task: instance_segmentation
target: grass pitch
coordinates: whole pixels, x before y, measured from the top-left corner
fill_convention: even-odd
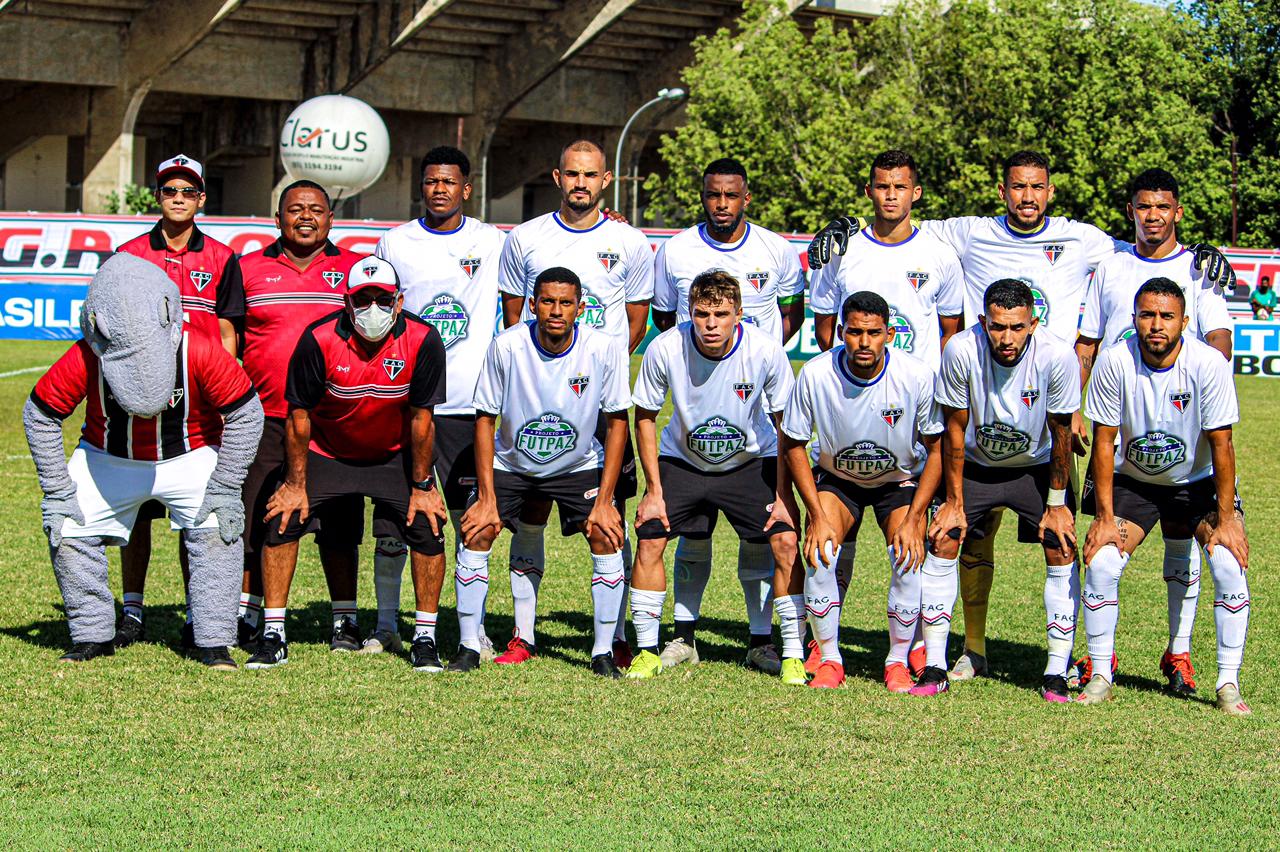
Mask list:
[[[936,701],[889,695],[879,681],[886,646],[887,565],[878,529],[865,524],[842,634],[849,685],[835,693],[788,687],[740,667],[747,633],[729,525],[721,523],[699,645],[705,664],[646,682],[603,682],[589,674],[590,562],[584,540],[548,536],[548,569],[541,593],[537,661],[511,669],[489,666],[467,677],[415,675],[403,657],[336,655],[327,651],[328,602],[314,549],[305,544],[290,609],[291,664],[278,670],[219,675],[177,654],[182,600],[174,537],[158,531],[147,595],[149,643],[82,667],[55,663],[69,638],[39,525],[39,493],[20,424],[20,408],[39,372],[1,378],[0,581],[8,592],[0,616],[0,834],[8,847],[639,847],[984,847],[1064,845],[1274,847],[1280,822],[1280,674],[1273,662],[1280,650],[1275,608],[1280,586],[1270,558],[1278,552],[1275,423],[1280,381],[1238,380],[1244,419],[1235,436],[1252,548],[1252,621],[1242,683],[1255,716],[1236,721],[1213,709],[1214,655],[1211,579],[1205,570],[1193,651],[1201,687],[1196,701],[1165,697],[1156,663],[1166,643],[1166,609],[1158,539],[1140,549],[1122,584],[1117,699],[1100,709],[1043,704],[1035,694],[1045,657],[1040,548],[1016,545],[1010,523],[1001,532],[989,625],[992,678],[960,685]],[[512,629],[505,535],[494,550],[488,631],[500,642]],[[5,342],[0,373],[50,364],[65,344]],[[451,577],[441,606],[441,649],[450,653],[457,640]],[[360,624],[374,625],[369,547],[363,551]],[[402,633],[411,631],[412,599],[406,577]],[[959,605],[950,655],[961,647]]]

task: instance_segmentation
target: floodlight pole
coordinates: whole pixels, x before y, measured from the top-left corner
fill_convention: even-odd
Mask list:
[[[680,88],[663,88],[658,92],[656,97],[645,103],[632,114],[623,127],[616,149],[614,169],[621,169],[622,157],[624,146],[628,132],[637,118],[648,108],[664,101],[676,101],[685,97],[685,91]],[[620,193],[622,176],[619,172],[614,179],[614,191],[613,210],[617,211],[620,207]]]

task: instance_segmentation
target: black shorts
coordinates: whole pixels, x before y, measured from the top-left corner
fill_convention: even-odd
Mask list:
[[[600,478],[598,469],[549,477],[538,477],[504,471],[494,470],[494,487],[499,516],[504,526],[513,530],[527,502],[553,502],[558,505],[562,536],[569,536],[582,533],[582,525],[587,519],[595,504]],[[473,491],[468,505],[475,502],[477,494]]]
[[[706,538],[718,512],[723,512],[741,539],[750,542],[766,542],[774,535],[795,530],[788,524],[776,524],[764,531],[776,498],[777,476],[777,457],[756,458],[729,472],[705,472],[675,457],[663,456],[659,458],[659,471],[670,529],[666,531],[659,520],[649,520],[635,530],[639,539],[661,539],[679,536]]]
[[[615,498],[620,502],[634,498],[638,491],[638,482],[637,463],[632,442],[630,429],[628,427],[626,444],[624,448],[622,468],[615,489]],[[595,437],[602,447],[605,445],[608,417],[602,411],[598,416],[595,433]]]
[[[443,523],[438,535],[432,533],[425,514],[419,513],[411,526],[405,524],[411,492],[410,461],[407,453],[401,452],[382,463],[356,463],[330,458],[311,451],[307,460],[307,496],[312,512],[332,512],[335,505],[346,505],[353,499],[360,508],[359,513],[363,517],[363,497],[372,499],[376,514],[394,524],[393,532],[413,550],[430,555],[439,555],[444,553]],[[295,515],[282,534],[279,530],[279,519],[274,519],[267,527],[266,544],[274,545],[298,540],[310,530],[308,525],[299,524]]]
[[[1020,519],[1019,529],[1035,528],[1037,532],[1045,511],[1050,479],[1050,467],[1048,463],[1023,467],[992,467],[965,461],[963,472],[963,483],[966,518],[975,539],[985,537],[985,531],[980,534],[982,520],[992,509],[1003,507],[1013,510]],[[1065,497],[1066,507],[1075,513],[1075,494],[1068,486]],[[1059,544],[1056,535],[1047,531],[1044,542],[1047,547],[1058,548]],[[1026,540],[1020,534],[1019,541]]]
[[[893,511],[904,506],[910,506],[916,494],[918,485],[916,481],[912,480],[866,488],[815,466],[813,472],[818,491],[835,494],[856,521],[846,535],[845,542],[855,540],[859,524],[866,509],[872,508],[878,524],[882,526]]]
[[[1138,524],[1146,535],[1163,519],[1194,530],[1209,515],[1216,511],[1217,505],[1216,485],[1213,475],[1185,485],[1163,485],[1147,483],[1124,475],[1115,475],[1113,479],[1113,509],[1115,517]],[[1095,493],[1092,478],[1087,476],[1082,487],[1082,513],[1096,515]],[[1243,515],[1242,502],[1237,492],[1235,499],[1235,509]]]
[[[474,446],[475,415],[438,415],[434,418],[435,432],[433,467],[446,506],[452,510],[459,510],[465,507],[470,496],[476,487],[476,472]]]

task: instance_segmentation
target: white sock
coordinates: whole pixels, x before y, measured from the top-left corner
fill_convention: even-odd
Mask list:
[[[772,631],[773,601],[772,581],[775,568],[771,547],[768,542],[755,543],[740,541],[738,557],[738,576],[743,589],[750,633],[757,636],[771,635]]]
[[[242,593],[241,598],[240,615],[248,626],[256,629],[261,622],[263,597],[259,595],[255,595],[248,593]]]
[[[332,617],[332,623],[335,628],[339,626],[344,618],[349,619],[354,625],[357,620],[356,600],[350,600],[348,601],[331,601]]]
[[[891,576],[888,597],[889,651],[886,661],[886,666],[893,663],[906,664],[919,617],[921,600],[921,588],[920,573],[915,571],[898,571],[891,566]]]
[[[674,619],[681,622],[695,621],[699,618],[701,603],[710,578],[712,558],[712,543],[710,539],[689,539],[681,537],[678,541],[674,559],[673,578]]]
[[[633,558],[629,527],[624,518],[623,522],[624,536],[623,547],[621,553],[624,579],[619,600],[619,608],[615,623],[614,642],[626,642],[626,615],[628,611],[628,593],[630,586]]]
[[[947,666],[947,648],[953,608],[958,592],[958,558],[943,559],[929,552],[921,569],[921,621],[927,656],[927,665],[945,670]]]
[[[489,585],[489,563],[490,551],[472,551],[459,544],[455,568],[455,586],[457,613],[459,622],[460,644],[480,653],[479,632]]]
[[[404,543],[397,538],[389,536],[376,538],[374,556],[374,583],[377,608],[377,632],[398,633],[398,619],[403,571],[408,552]]]
[[[1169,620],[1170,652],[1174,654],[1189,653],[1200,588],[1201,562],[1199,549],[1193,539],[1173,539],[1165,538],[1163,575],[1166,585]]]
[[[513,560],[510,567],[510,583],[512,594],[516,635],[529,644],[536,646],[535,633],[537,598],[543,574],[541,569],[528,565],[522,561],[518,566]]]
[[[1240,565],[1233,554],[1224,546],[1219,545],[1214,547],[1208,558],[1215,588],[1214,610],[1217,641],[1218,678],[1215,690],[1229,684],[1239,685],[1239,675],[1247,633],[1250,610],[1250,598],[1245,570]]]
[[[415,626],[413,638],[415,642],[422,638],[428,638],[434,642],[436,633],[436,627],[439,613],[435,612],[415,611]]]
[[[856,550],[856,541],[849,541],[840,545],[840,549],[835,570],[840,605],[842,609],[853,575]]]
[[[1129,558],[1113,545],[1107,545],[1098,551],[1088,565],[1085,575],[1082,599],[1088,647],[1094,676],[1100,676],[1110,682],[1112,675],[1112,660],[1118,616],[1118,585]]]
[[[1080,599],[1080,585],[1079,574],[1074,563],[1047,566],[1044,593],[1044,601],[1046,612],[1048,659],[1044,675],[1065,676],[1071,661],[1076,623]],[[1109,659],[1105,671],[1110,671]]]
[[[638,648],[652,650],[657,649],[659,629],[666,595],[665,590],[659,591],[638,589],[632,587],[630,595],[632,621],[636,634]]]
[[[778,616],[782,641],[782,657],[800,659],[803,655],[803,630],[806,608],[803,594],[775,597],[774,606]]]
[[[610,653],[614,639],[620,604],[625,592],[622,551],[611,554],[601,555],[592,554],[593,571],[591,586],[594,609],[594,639],[592,656]]]
[[[822,661],[842,662],[838,641],[838,636],[842,594],[839,590],[836,569],[820,568],[805,579],[805,604],[815,638],[819,646]]]
[[[285,624],[287,608],[283,607],[279,608],[264,608],[263,612],[264,622],[264,635],[275,634],[279,636],[283,641],[287,641],[286,636]]]
[[[123,594],[123,614],[136,620],[141,622],[143,618],[143,609],[144,593],[127,592]],[[244,595],[242,593],[242,607],[241,614],[243,614]]]

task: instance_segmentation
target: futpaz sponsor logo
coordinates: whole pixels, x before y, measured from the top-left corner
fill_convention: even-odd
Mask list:
[[[446,349],[468,336],[469,318],[463,305],[454,297],[448,294],[443,294],[435,299],[421,313],[421,318],[436,328]]]
[[[190,279],[199,293],[212,281],[212,273],[201,270],[190,270],[189,275]]]
[[[402,359],[388,357],[383,359],[383,366],[390,379],[394,380],[405,367],[405,361]]]
[[[890,306],[889,328],[893,330],[894,334],[892,344],[894,348],[908,352],[912,352],[915,332],[908,319],[894,307]]]
[[[691,451],[711,464],[719,464],[745,449],[746,437],[742,431],[722,417],[713,417],[691,431],[687,438],[687,446]]]
[[[1030,445],[1030,436],[1004,423],[997,422],[980,426],[975,429],[976,443],[985,455],[995,461],[1000,461],[1026,453]]]
[[[516,438],[516,448],[536,463],[545,464],[574,449],[578,436],[572,425],[555,413],[547,413],[523,425],[518,431]]]
[[[896,457],[889,450],[870,441],[862,441],[844,449],[835,455],[834,460],[836,470],[860,479],[873,479],[897,467]]]
[[[1186,444],[1176,436],[1161,431],[1153,431],[1132,440],[1126,449],[1125,459],[1141,470],[1152,475],[1163,473],[1186,460]]]
[[[605,308],[602,302],[585,288],[583,288],[583,299],[584,307],[580,317],[583,324],[593,328],[602,328],[605,324]]]

